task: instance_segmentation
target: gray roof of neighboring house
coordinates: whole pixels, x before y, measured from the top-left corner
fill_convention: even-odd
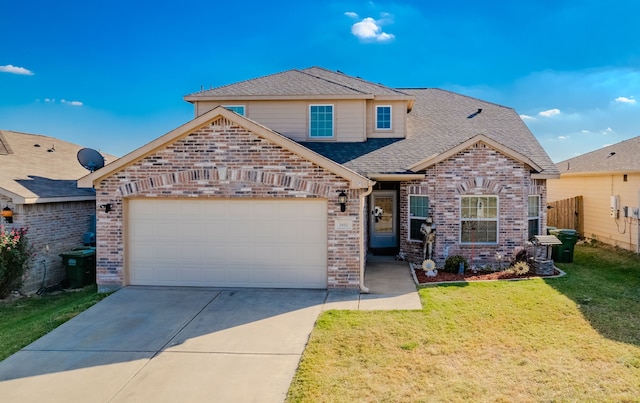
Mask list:
[[[431,156],[443,153],[476,136],[481,134],[530,159],[541,167],[543,174],[558,175],[556,167],[542,147],[518,115],[513,109],[462,95],[438,89],[401,89],[401,91],[415,97],[413,109],[407,114],[407,139],[369,139],[364,143],[354,143],[302,142],[305,146],[352,169],[365,175],[409,173],[406,168]],[[477,113],[480,108],[483,112]]]
[[[94,195],[93,189],[83,189],[76,186],[76,180],[89,172],[80,165],[77,159],[77,152],[84,147],[51,137],[39,135],[0,130],[0,193],[13,199],[15,204],[64,199],[76,200],[89,199]],[[107,163],[117,159],[109,155],[103,155]]]
[[[586,173],[630,172],[640,172],[640,136],[638,136],[570,159],[559,162],[556,165],[561,174]]]
[[[186,100],[238,97],[317,96],[321,95],[332,96],[359,97],[376,96],[398,96],[408,98],[407,94],[401,91],[336,72],[331,71],[317,67],[312,67],[302,70],[294,69],[283,72],[252,79],[187,95]]]

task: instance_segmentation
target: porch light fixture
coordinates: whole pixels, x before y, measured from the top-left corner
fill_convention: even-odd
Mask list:
[[[109,213],[113,208],[113,204],[109,203],[107,203],[105,204],[99,205],[99,207],[104,209],[105,213]]]
[[[340,208],[341,212],[345,212],[346,208],[347,196],[344,191],[340,191],[340,192],[338,196],[338,203],[340,204]]]
[[[1,213],[2,217],[6,220],[4,221],[8,223],[13,223],[13,213],[12,209],[7,206],[6,207],[2,209]]]

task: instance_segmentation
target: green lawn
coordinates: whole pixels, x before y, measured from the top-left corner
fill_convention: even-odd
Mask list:
[[[558,279],[463,284],[426,287],[420,290],[423,311],[368,312],[364,311],[329,311],[320,315],[288,395],[289,402],[337,402],[504,401],[640,401],[640,259],[635,255],[601,247],[576,246],[574,263],[557,265],[568,274]]]
[[[4,359],[88,308],[106,296],[108,294],[97,294],[95,286],[85,288],[79,291],[67,292],[61,294],[41,297],[37,296],[19,299],[12,302],[0,302],[0,360]]]

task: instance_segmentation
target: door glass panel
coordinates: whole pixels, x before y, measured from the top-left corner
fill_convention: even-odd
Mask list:
[[[374,231],[380,233],[393,233],[393,196],[375,196],[374,217]]]

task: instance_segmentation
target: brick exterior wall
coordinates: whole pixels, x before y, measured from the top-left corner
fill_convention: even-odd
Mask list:
[[[123,202],[124,198],[292,198],[326,198],[328,205],[327,229],[328,235],[327,245],[317,245],[327,248],[327,266],[328,288],[360,288],[359,238],[360,224],[359,191],[351,190],[347,181],[323,168],[221,117],[212,123],[181,138],[104,179],[97,189],[97,205],[113,203],[113,210],[107,214],[103,209],[97,208],[97,279],[100,292],[116,289],[128,283],[127,275]],[[348,199],[345,212],[340,212],[337,197],[339,190],[346,190]],[[336,219],[350,219],[353,223],[351,230],[336,229]]]
[[[11,204],[6,198],[2,198],[2,206],[8,205],[14,209],[14,220],[13,224],[2,223],[5,228],[28,228],[27,236],[33,252],[28,269],[25,275],[21,292],[28,294],[36,292],[44,282],[45,287],[58,284],[66,280],[66,272],[62,259],[59,255],[74,248],[83,246],[83,236],[90,228],[95,210],[95,201],[45,203],[18,205]]]
[[[546,233],[546,180],[532,180],[529,168],[521,162],[517,161],[482,143],[479,143],[427,169],[423,180],[402,182],[400,193],[400,249],[407,254],[409,260],[419,262],[423,260],[423,242],[408,241],[408,201],[411,194],[427,195],[429,199],[429,212],[433,219],[436,230],[436,240],[433,251],[434,259],[438,267],[444,266],[445,247],[448,247],[448,255],[462,255],[472,264],[479,266],[496,264],[495,255],[497,251],[504,257],[503,261],[508,261],[514,257],[518,249],[524,247],[528,236],[528,195],[540,195],[541,217],[541,233]],[[498,196],[499,213],[498,228],[498,243],[490,245],[484,244],[460,244],[460,198],[465,195],[475,195]]]

